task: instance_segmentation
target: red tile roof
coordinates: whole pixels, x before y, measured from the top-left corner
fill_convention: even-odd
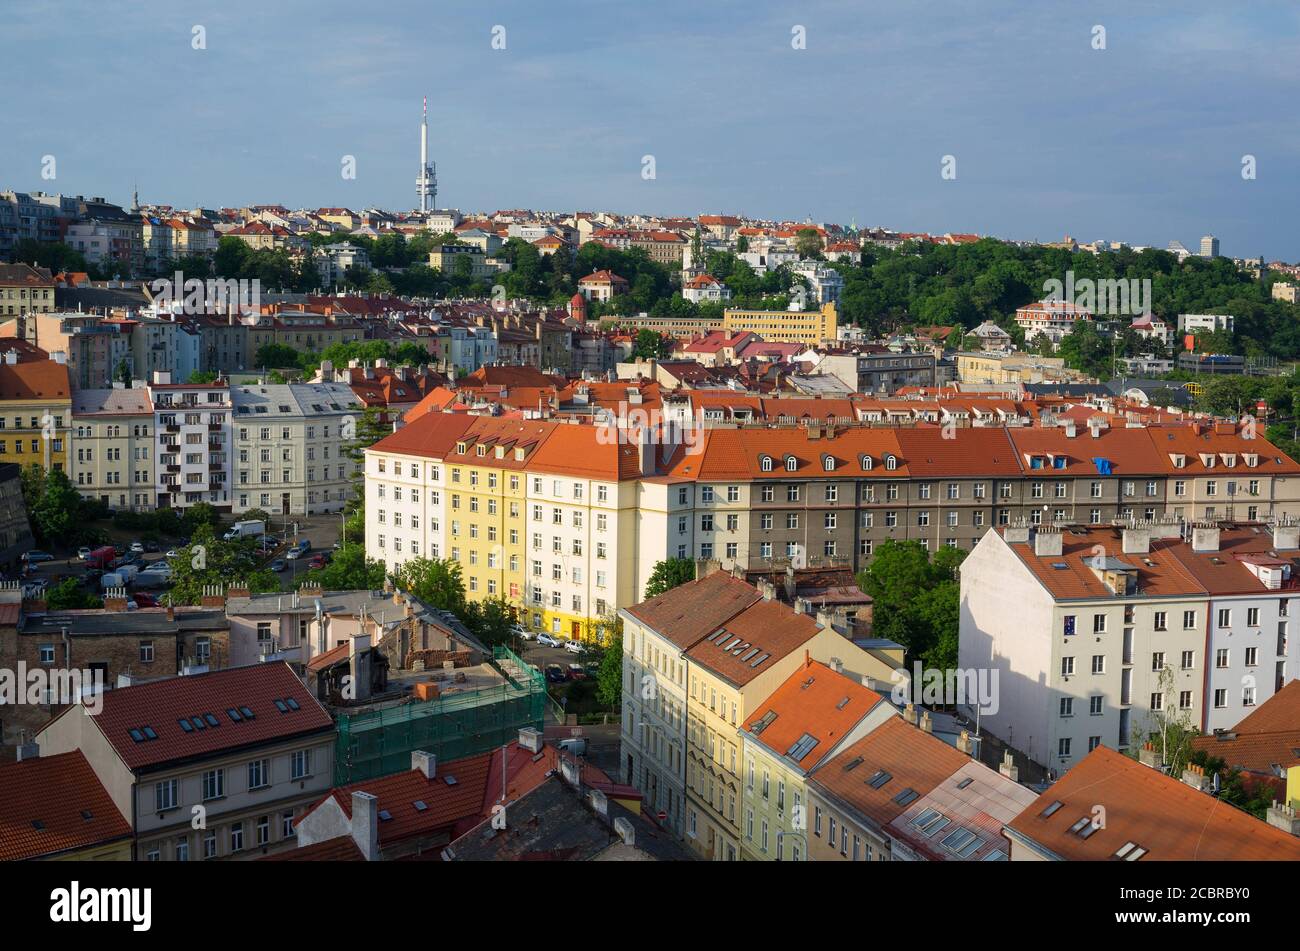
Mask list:
[[[684,650],[763,597],[756,588],[724,572],[714,572],[704,578],[689,582],[626,609],[634,618]]]
[[[1098,746],[1008,825],[1008,831],[1032,842],[1062,860],[1110,860],[1130,842],[1145,851],[1140,861],[1221,861],[1300,860],[1300,840],[1220,800],[1104,746]],[[1083,819],[1093,820],[1098,806],[1104,810],[1104,826],[1085,839],[1070,830]],[[1063,804],[1048,817],[1042,814],[1055,802]]]
[[[334,730],[333,720],[286,663],[254,665],[189,676],[183,676],[104,692],[101,713],[88,719],[100,730],[129,769],[137,770],[174,760],[184,760],[221,753],[226,750]],[[185,731],[179,724],[179,719],[191,720],[212,713],[219,725]],[[273,701],[293,699],[300,709],[281,713]],[[227,711],[232,708],[238,711],[246,707],[254,713],[253,720],[241,715],[239,722],[234,722]],[[141,731],[149,726],[158,738],[135,741],[130,731]],[[75,706],[65,714],[77,715]]]
[[[842,751],[812,775],[810,782],[842,805],[882,826],[886,825],[909,809],[909,802],[899,803],[895,798],[908,788],[924,796],[970,761],[970,757],[900,717],[893,717]],[[874,777],[881,780],[875,788],[869,783]]]
[[[804,665],[756,707],[743,728],[749,732],[751,740],[767,748],[779,757],[786,757],[806,773],[814,769],[883,698],[856,680],[835,671],[822,662],[806,661]],[[804,737],[815,741],[810,746],[806,740],[798,758],[790,754]]]
[[[0,861],[14,861],[58,854],[130,837],[133,831],[102,785],[82,753],[79,750],[0,766]]]
[[[1232,729],[1213,735],[1198,737],[1192,740],[1193,748],[1225,761],[1229,766],[1253,772],[1274,775],[1274,767],[1288,768],[1300,765],[1300,680],[1293,679]]]

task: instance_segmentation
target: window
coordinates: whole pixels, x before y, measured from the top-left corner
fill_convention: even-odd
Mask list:
[[[248,762],[248,789],[252,790],[269,787],[270,783],[269,774],[269,760],[261,759]]]
[[[159,812],[176,808],[178,804],[179,781],[174,778],[155,783],[155,811]]]
[[[311,750],[305,749],[294,751],[291,755],[291,780],[299,780],[305,778],[311,775]]]
[[[1231,627],[1231,610],[1226,608],[1220,608],[1217,613],[1217,625],[1221,628]]]
[[[219,768],[204,772],[202,776],[202,799],[206,801],[222,798],[225,794],[225,782],[224,769]]]

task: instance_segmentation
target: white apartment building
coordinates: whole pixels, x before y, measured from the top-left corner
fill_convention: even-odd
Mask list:
[[[811,289],[813,302],[820,306],[829,303],[838,303],[844,286],[844,279],[837,270],[817,261],[800,261],[791,267],[792,272],[801,276],[807,281]]]
[[[109,389],[82,389],[73,391],[71,439],[68,455],[68,476],[84,497],[102,502],[115,510],[152,511],[155,503],[154,438],[154,412],[148,391],[142,386],[127,388],[119,386]]]
[[[237,513],[256,508],[278,515],[307,515],[342,511],[353,491],[351,479],[354,469],[349,450],[356,437],[356,426],[364,408],[349,386],[342,383],[307,383],[303,384],[250,384],[232,386],[233,416],[233,511]]]
[[[231,398],[229,385],[223,381],[206,384],[172,383],[170,373],[159,371],[147,388],[153,407],[156,444],[154,448],[156,507],[186,508],[200,502],[206,502],[224,510],[230,509],[230,432]]]
[[[1213,523],[1181,524],[1174,521],[1123,528],[1056,530],[1015,527],[986,533],[961,567],[960,669],[997,672],[998,709],[981,711],[981,726],[1042,765],[1062,774],[1099,744],[1122,750],[1139,744],[1164,721],[1176,721],[1203,731],[1232,726],[1297,674],[1297,648],[1286,627],[1299,586],[1289,573],[1300,532],[1281,524],[1272,533],[1258,526],[1224,529]]]
[[[666,812],[664,824],[680,837],[684,834],[686,756],[687,662],[682,656],[682,647],[626,611],[619,611],[623,621],[623,718],[620,738],[623,776],[645,794],[645,807],[653,813]]]
[[[1235,324],[1235,317],[1231,315],[1191,314],[1179,314],[1178,319],[1178,331],[1185,333],[1223,331],[1229,334],[1233,332]]]

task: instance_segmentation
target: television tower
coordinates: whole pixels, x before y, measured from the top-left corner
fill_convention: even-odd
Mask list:
[[[417,179],[417,194],[419,198],[419,211],[423,214],[433,210],[436,206],[437,183],[436,178],[436,165],[428,161],[427,95],[424,99],[423,113],[420,130],[420,173]]]

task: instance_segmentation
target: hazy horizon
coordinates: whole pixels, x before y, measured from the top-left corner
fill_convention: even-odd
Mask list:
[[[1223,254],[1300,261],[1300,237],[1284,210],[1300,208],[1300,131],[1286,119],[1300,69],[1300,7],[1265,2],[1239,12],[1196,1],[1171,11],[1152,3],[1104,3],[1085,11],[1064,3],[907,4],[875,11],[835,0],[766,5],[672,0],[627,10],[589,3],[542,8],[514,2],[448,9],[402,0],[370,8],[300,0],[191,9],[151,0],[122,11],[70,0],[7,10],[11,54],[0,62],[0,78],[14,91],[8,134],[0,143],[0,188],[101,196],[125,205],[137,183],[141,201],[187,207],[280,203],[293,207],[414,208],[421,98],[430,97],[430,157],[438,163],[438,206],[472,210],[522,208],[678,215],[724,213],[933,232],[976,232],[1015,240],[1105,239],[1164,248],[1173,239],[1195,250],[1202,234],[1216,234]],[[46,154],[58,161],[55,180],[40,177]],[[1093,25],[1105,26],[1106,50],[1093,49]],[[956,180],[939,175],[946,155],[956,158]],[[806,29],[806,49],[791,48],[794,26]],[[654,155],[656,178],[642,179],[644,155]],[[204,27],[206,49],[192,49],[193,26]],[[1242,157],[1255,159],[1256,179],[1242,178]],[[354,181],[339,174],[348,155],[357,161]],[[492,48],[497,25],[505,28],[505,50]]]

